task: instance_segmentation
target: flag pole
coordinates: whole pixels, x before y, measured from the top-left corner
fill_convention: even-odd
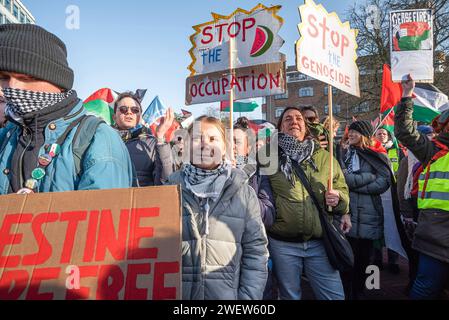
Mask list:
[[[385,121],[390,115],[394,109],[394,107],[392,107],[385,117],[382,119],[381,120],[374,131],[373,135],[375,135],[377,131],[378,131]]]
[[[234,114],[234,87],[231,85],[229,97],[230,115],[230,120],[229,118],[230,124],[229,123],[230,131],[230,149],[231,159],[233,162],[234,158],[234,131],[233,133],[234,126],[234,122],[233,118]],[[233,65],[234,59],[235,41],[233,37],[229,37],[229,67],[230,71],[231,79],[230,83],[232,83],[232,76],[233,78],[235,73],[234,68],[234,63]],[[235,15],[234,17],[234,23],[235,21]],[[235,22],[234,24],[234,30],[235,28]]]
[[[333,168],[334,161],[333,163],[334,153],[333,146],[334,142],[334,138],[333,133],[334,135],[333,113],[333,92],[332,87],[329,83],[328,88],[328,101],[329,123],[329,149],[330,159],[329,166],[329,170],[328,191],[333,190],[333,179],[334,167]],[[330,206],[328,207],[329,211],[332,211],[332,207]]]

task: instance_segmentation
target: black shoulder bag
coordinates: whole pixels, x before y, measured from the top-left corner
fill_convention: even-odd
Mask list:
[[[318,211],[323,232],[323,242],[330,264],[336,269],[341,272],[350,271],[354,265],[354,256],[352,248],[346,237],[340,227],[336,226],[334,222],[330,222],[327,215],[320,206],[318,201],[306,176],[303,170],[297,162],[292,161],[296,173],[310,196]]]

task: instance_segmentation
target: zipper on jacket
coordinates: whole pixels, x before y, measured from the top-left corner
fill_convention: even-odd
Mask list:
[[[29,128],[24,125],[23,126],[23,137],[28,138],[29,136],[29,141],[28,139],[27,144],[21,154],[19,158],[19,174],[20,188],[24,186],[23,168],[23,164],[24,156],[26,152],[30,146],[32,142],[32,138],[31,131]]]

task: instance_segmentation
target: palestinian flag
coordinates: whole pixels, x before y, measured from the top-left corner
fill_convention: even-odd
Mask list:
[[[393,45],[395,51],[412,51],[424,49],[422,46],[422,42],[430,39],[431,35],[431,28],[427,22],[408,22],[400,25],[395,31],[393,39]]]
[[[426,123],[431,123],[434,118],[441,114],[442,110],[448,102],[448,96],[443,93],[437,88],[430,84],[425,84],[417,83],[414,92],[413,100],[414,104],[414,110],[413,117],[415,121]],[[388,66],[384,64],[383,82],[381,100],[381,113],[385,116],[389,113],[389,119],[387,119],[389,125],[394,125],[394,110],[390,112],[390,110],[396,106],[400,101],[402,97],[402,88],[401,84],[392,82],[391,72]]]
[[[252,112],[260,106],[257,103],[253,101],[249,102],[236,102],[235,100],[233,110],[235,112]],[[223,112],[230,112],[230,105],[229,101],[222,101],[220,105],[220,111]]]
[[[156,96],[151,103],[144,113],[142,117],[144,126],[151,129],[153,135],[156,135],[156,130],[165,114],[167,107],[163,104],[158,96]],[[166,142],[170,142],[173,138],[174,132],[180,128],[181,126],[178,121],[174,120],[172,125],[167,132],[165,136]]]
[[[107,88],[104,88],[97,91],[84,101],[84,107],[89,113],[97,116],[101,118],[110,125],[115,124],[112,117],[114,113],[114,104],[119,94],[112,90]]]

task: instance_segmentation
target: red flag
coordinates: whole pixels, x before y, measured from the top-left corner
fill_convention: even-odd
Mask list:
[[[391,71],[388,65],[385,64],[383,68],[383,79],[382,84],[381,103],[381,107],[380,112],[383,114],[388,111],[392,108],[396,106],[401,100],[402,96],[402,86],[398,83],[393,83],[392,78]]]

